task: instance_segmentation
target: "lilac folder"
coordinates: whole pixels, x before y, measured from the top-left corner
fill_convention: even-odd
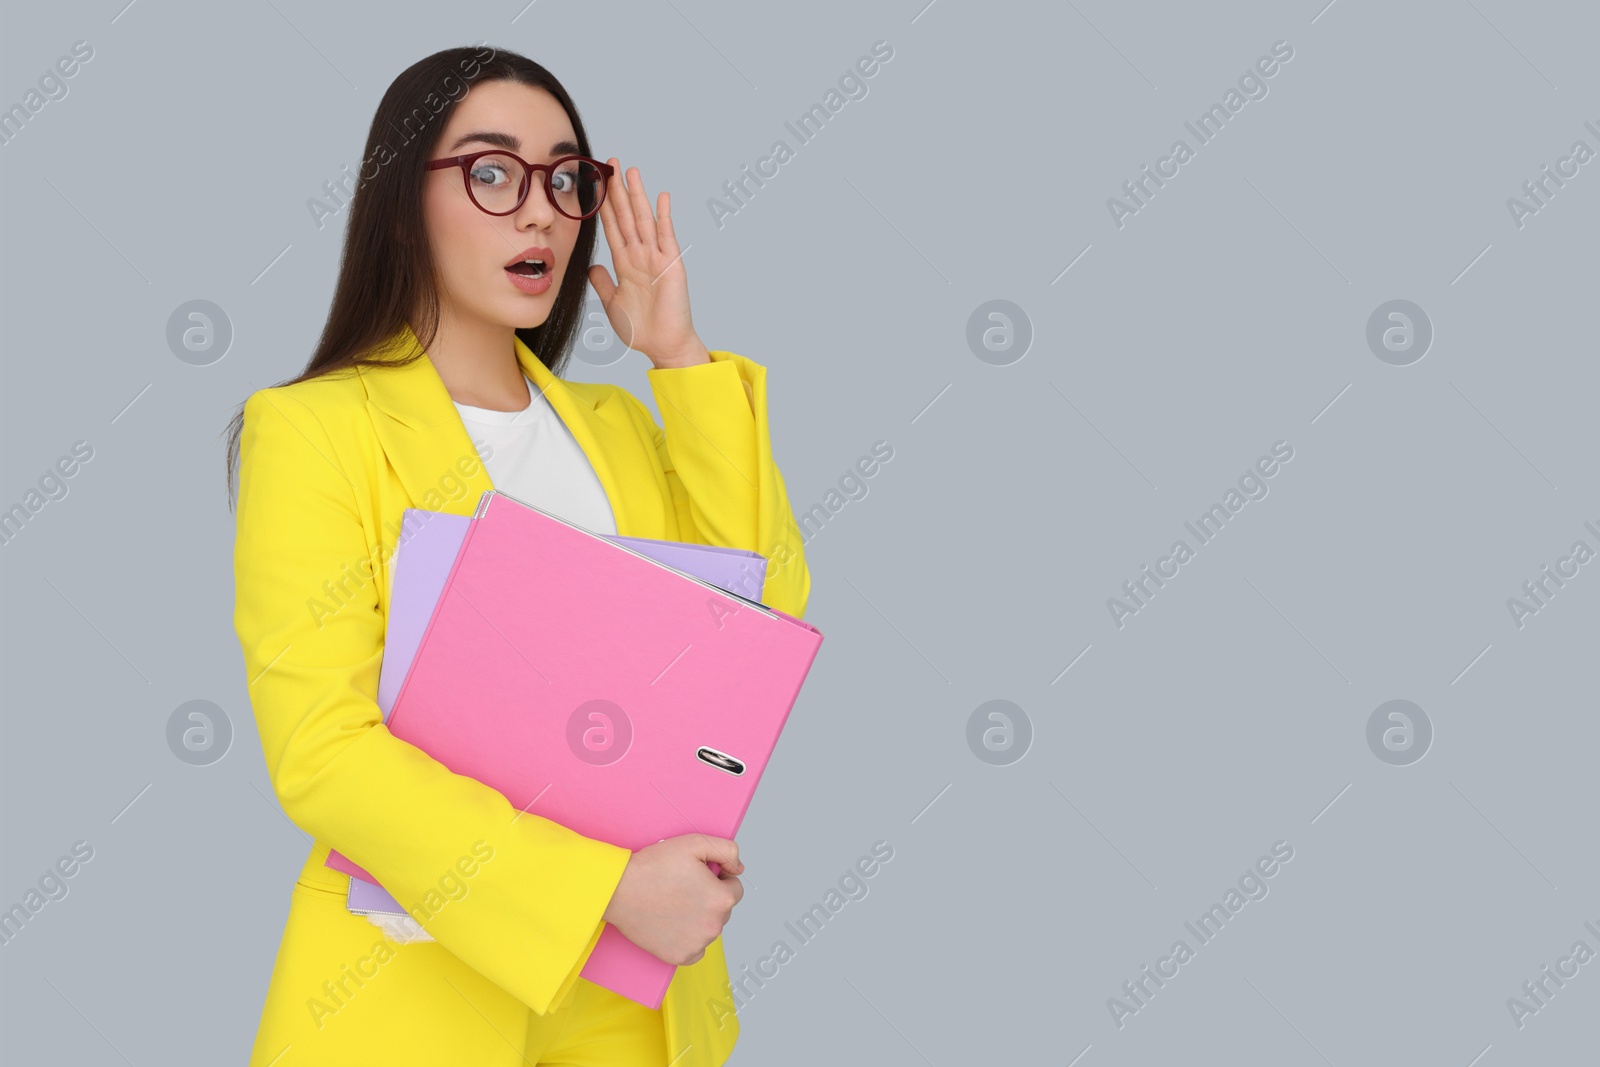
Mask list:
[[[472,521],[472,517],[412,508],[404,510],[399,546],[396,555],[377,700],[386,721],[398,696]],[[759,603],[768,561],[753,551],[672,541],[605,535],[607,539]],[[352,876],[346,906],[353,913],[407,915],[405,910],[366,870],[332,849],[323,865]]]

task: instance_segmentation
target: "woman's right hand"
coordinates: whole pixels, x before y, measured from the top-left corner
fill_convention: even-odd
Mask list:
[[[737,875],[744,871],[735,841],[696,833],[669,838],[632,854],[603,918],[640,947],[668,963],[678,966],[696,963],[722,929],[745,891]],[[716,875],[706,864],[709,860],[718,862],[722,872]]]

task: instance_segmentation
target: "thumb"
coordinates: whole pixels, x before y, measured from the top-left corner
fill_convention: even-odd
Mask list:
[[[729,839],[700,834],[695,837],[693,853],[701,861],[715,861],[728,873],[737,875],[742,872],[744,868],[738,857],[738,846],[736,842]]]
[[[590,267],[587,275],[589,280],[594,287],[603,304],[608,303],[617,288],[603,264],[595,264]]]

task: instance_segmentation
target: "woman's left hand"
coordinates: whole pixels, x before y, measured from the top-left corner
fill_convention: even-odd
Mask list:
[[[636,166],[628,169],[626,185],[616,156],[607,161],[619,170],[610,179],[599,213],[619,281],[614,283],[604,265],[591,265],[588,274],[615,334],[631,348],[644,353],[658,369],[709,362],[709,353],[693,329],[688,299],[686,273],[671,221],[669,195],[663,191],[658,198],[659,219],[652,211]]]

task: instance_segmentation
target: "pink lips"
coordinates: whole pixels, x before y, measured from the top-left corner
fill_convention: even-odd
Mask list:
[[[541,246],[531,246],[511,259],[505,266],[506,273],[512,284],[522,292],[531,295],[539,295],[549,290],[553,280],[554,259],[552,250]],[[544,272],[537,277],[518,273],[509,269],[524,260],[541,260],[544,265]]]
[[[551,287],[553,280],[549,273],[536,277],[517,274],[508,270],[506,275],[514,286],[524,293],[531,295],[538,295],[544,293]]]
[[[508,268],[526,260],[535,259],[542,260],[545,265],[547,274],[553,273],[554,263],[553,253],[550,249],[540,246],[532,246],[512,257],[504,266]]]

